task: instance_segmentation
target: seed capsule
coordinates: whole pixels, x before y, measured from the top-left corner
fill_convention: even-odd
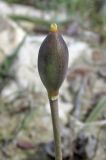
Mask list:
[[[59,89],[65,77],[68,65],[68,49],[65,42],[64,41],[62,37],[59,33],[56,24],[51,24],[50,31],[46,38],[44,39],[43,43],[42,43],[39,51],[38,60],[38,69],[40,76],[41,79],[43,83],[47,90],[49,97],[49,98],[54,99],[52,98],[58,95],[58,93]]]

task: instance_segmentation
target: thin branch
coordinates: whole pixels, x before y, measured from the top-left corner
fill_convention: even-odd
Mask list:
[[[58,106],[58,100],[57,99],[55,100],[48,100],[50,101],[50,105],[52,118],[53,130],[54,134],[55,148],[55,155],[56,153],[55,158],[57,160],[62,160],[62,154],[61,147],[61,143],[60,130],[59,121]]]

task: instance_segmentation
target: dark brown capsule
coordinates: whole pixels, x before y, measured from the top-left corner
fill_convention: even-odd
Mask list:
[[[38,59],[38,69],[40,76],[41,79],[43,83],[46,88],[49,95],[49,97],[57,96],[59,89],[65,77],[68,65],[68,49],[66,44],[62,37],[58,32],[57,30],[57,26],[56,24],[52,24],[51,26],[51,30],[41,45],[39,52]]]

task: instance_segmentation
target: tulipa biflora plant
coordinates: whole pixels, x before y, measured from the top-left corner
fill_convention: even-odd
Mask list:
[[[62,160],[61,141],[60,133],[59,128],[59,123],[58,104],[58,100],[59,90],[62,83],[65,77],[67,71],[68,65],[68,50],[67,46],[58,30],[57,25],[55,24],[51,24],[50,29],[50,31],[47,36],[42,43],[39,51],[38,60],[38,69],[40,77],[43,83],[47,90],[49,100],[50,104],[52,120],[54,136],[55,146],[55,159],[58,160]]]

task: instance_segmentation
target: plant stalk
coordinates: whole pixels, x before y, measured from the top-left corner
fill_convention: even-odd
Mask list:
[[[49,99],[51,111],[52,118],[53,130],[54,135],[55,149],[55,160],[62,160],[62,155],[61,146],[61,142],[60,129],[59,120],[58,105],[58,99],[54,100],[51,100]]]

